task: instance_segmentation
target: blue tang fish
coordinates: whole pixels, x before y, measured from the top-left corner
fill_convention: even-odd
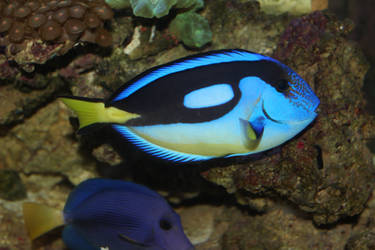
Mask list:
[[[168,160],[178,162],[200,161],[220,157],[227,157],[257,153],[277,146],[292,138],[313,121],[317,114],[316,110],[320,101],[306,82],[294,71],[273,58],[243,50],[220,50],[192,56],[153,68],[141,74],[119,89],[107,100],[90,99],[79,97],[70,97],[62,98],[63,102],[77,113],[80,123],[80,132],[93,125],[107,123],[125,139],[151,155]]]
[[[32,240],[36,238],[50,230],[64,224],[63,239],[69,249],[76,250],[150,250],[193,250],[194,248],[184,233],[180,222],[180,218],[163,198],[155,192],[143,186],[124,181],[103,179],[90,179],[79,184],[69,196],[63,211],[57,210],[37,203],[23,203],[23,209],[25,224]]]

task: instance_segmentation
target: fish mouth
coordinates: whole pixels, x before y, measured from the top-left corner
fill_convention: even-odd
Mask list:
[[[319,107],[320,103],[320,101],[318,97],[314,95],[315,98],[314,98],[312,102],[316,105],[313,106],[313,110],[316,114],[317,113],[320,111],[318,107]]]
[[[314,117],[315,118],[318,114],[321,111],[319,107],[320,101],[316,96],[317,101],[315,101],[315,103],[313,104],[315,104],[310,111],[310,112]]]
[[[313,110],[313,113],[317,115],[319,112],[320,114],[320,110],[321,111],[319,107],[319,103],[318,103]]]

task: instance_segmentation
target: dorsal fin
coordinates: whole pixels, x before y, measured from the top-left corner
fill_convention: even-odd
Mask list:
[[[186,57],[169,63],[164,65],[155,67],[148,70],[143,73],[132,80],[130,84],[125,87],[121,88],[113,94],[109,101],[110,102],[115,102],[123,99],[127,97],[141,88],[154,81],[160,78],[170,74],[194,68],[207,65],[230,62],[237,61],[247,61],[270,60],[274,61],[278,63],[276,60],[259,54],[239,49],[234,49],[232,50],[218,50]]]
[[[97,178],[93,179],[90,179],[83,182],[76,187],[69,196],[64,209],[64,212],[72,210],[84,201],[89,197],[101,191],[111,189],[120,189],[141,193],[150,196],[160,198],[158,194],[143,186],[134,183],[118,180],[114,180],[106,179]]]

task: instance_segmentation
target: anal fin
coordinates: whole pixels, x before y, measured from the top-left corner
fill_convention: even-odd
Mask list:
[[[194,162],[208,160],[214,158],[211,156],[197,155],[179,152],[162,147],[154,144],[148,141],[137,134],[129,128],[123,125],[112,124],[112,126],[117,132],[131,143],[148,154],[161,159],[178,163],[189,162]]]

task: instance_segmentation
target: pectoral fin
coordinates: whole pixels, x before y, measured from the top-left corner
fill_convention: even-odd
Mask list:
[[[259,144],[264,132],[264,117],[260,117],[251,122],[240,118],[240,122],[242,127],[246,142],[246,147],[250,149],[251,150],[255,150]]]

